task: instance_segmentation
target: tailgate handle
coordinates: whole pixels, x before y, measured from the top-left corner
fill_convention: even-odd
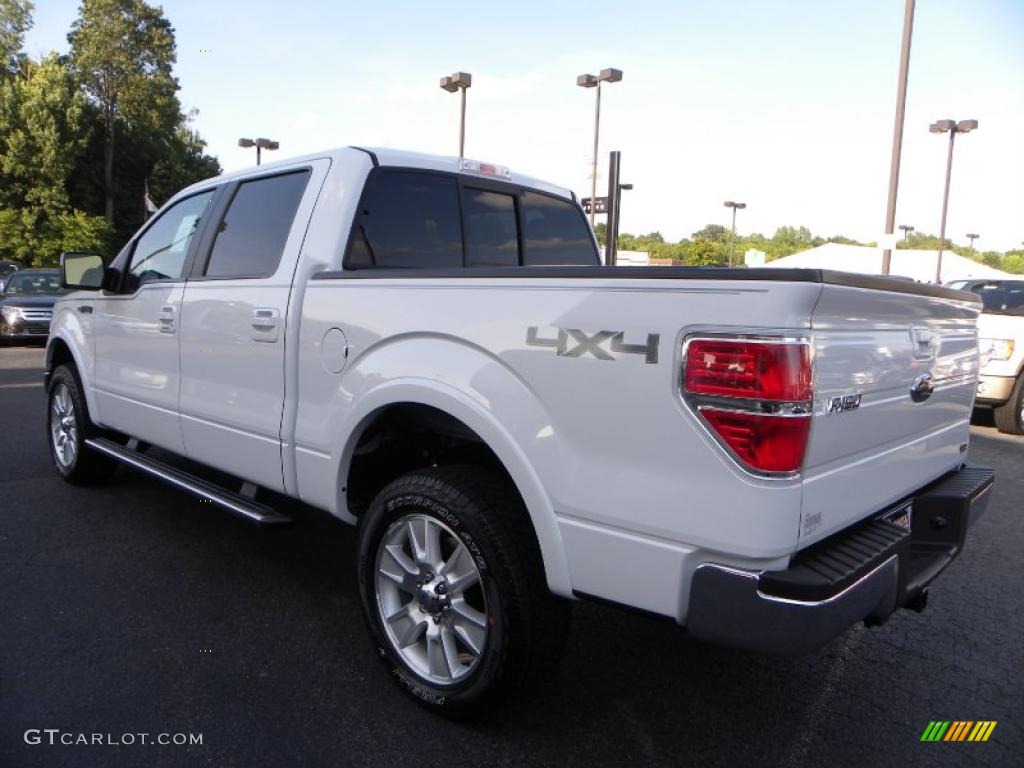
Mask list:
[[[933,334],[929,329],[923,328],[912,328],[910,332],[913,346],[913,356],[918,359],[930,359],[933,355]]]

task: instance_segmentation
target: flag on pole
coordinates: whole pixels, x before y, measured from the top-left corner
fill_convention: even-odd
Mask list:
[[[151,199],[148,188],[148,178],[145,179],[144,196],[144,207],[147,217],[158,211],[158,207]]]

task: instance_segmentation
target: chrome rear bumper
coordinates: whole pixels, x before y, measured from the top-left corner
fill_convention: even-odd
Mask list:
[[[894,610],[912,603],[923,606],[924,590],[962,550],[967,530],[980,518],[990,500],[993,472],[979,468],[963,468],[939,480],[893,508],[913,504],[912,530],[905,530],[892,523],[872,519],[798,554],[787,571],[752,572],[712,563],[699,565],[692,576],[687,624],[690,634],[701,639],[744,649],[777,654],[800,654],[818,649],[861,620],[884,621]],[[851,553],[863,552],[861,562],[854,562]]]

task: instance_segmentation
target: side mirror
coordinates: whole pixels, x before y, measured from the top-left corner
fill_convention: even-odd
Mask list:
[[[84,290],[99,290],[103,285],[105,269],[102,257],[96,254],[65,252],[60,257],[61,280],[62,288]]]

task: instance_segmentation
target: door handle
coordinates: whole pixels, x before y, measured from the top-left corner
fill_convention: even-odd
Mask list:
[[[90,305],[81,305],[78,307],[78,311],[83,314],[93,314],[93,307]]]
[[[276,342],[278,335],[278,329],[280,314],[279,310],[275,308],[257,308],[253,310],[251,318],[252,338],[257,341],[266,342]]]
[[[162,333],[175,333],[175,307],[170,305],[160,307],[158,319],[159,331]]]

